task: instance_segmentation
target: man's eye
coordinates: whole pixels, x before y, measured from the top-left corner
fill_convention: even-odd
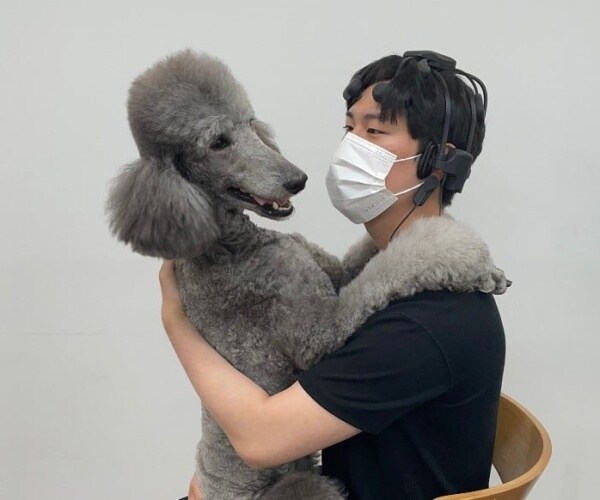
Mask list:
[[[344,125],[342,128],[347,132],[351,132],[353,129],[353,127],[349,125]]]
[[[379,134],[384,133],[381,131],[376,129],[370,128],[368,128],[367,131],[368,134]]]
[[[231,145],[231,140],[227,137],[224,135],[219,135],[216,139],[211,142],[210,147],[212,150],[219,151],[224,149]]]

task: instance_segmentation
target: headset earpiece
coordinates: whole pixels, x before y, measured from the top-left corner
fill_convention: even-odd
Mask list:
[[[424,179],[430,177],[436,168],[444,172],[445,180],[443,186],[444,189],[454,192],[461,192],[464,185],[470,174],[473,161],[473,156],[467,151],[455,148],[451,148],[444,154],[440,157],[437,144],[433,142],[429,142],[423,151],[417,165],[417,178]]]
[[[431,175],[437,159],[439,154],[438,146],[434,141],[430,141],[425,147],[418,162],[417,167],[417,177],[421,179],[425,179]]]
[[[466,181],[470,175],[473,156],[467,151],[455,148],[451,148],[445,156],[437,161],[436,167],[444,172],[445,178],[443,188],[452,192],[461,192]]]

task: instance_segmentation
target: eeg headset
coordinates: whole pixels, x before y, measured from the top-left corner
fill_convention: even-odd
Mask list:
[[[477,109],[483,107],[484,120],[487,109],[487,89],[479,78],[456,68],[456,61],[449,57],[433,51],[408,51],[403,54],[401,62],[393,77],[388,81],[375,84],[372,91],[374,100],[381,103],[391,92],[395,92],[394,85],[399,80],[401,71],[406,63],[411,60],[417,60],[417,68],[426,79],[432,74],[443,90],[445,112],[442,139],[439,144],[433,141],[426,144],[417,165],[417,177],[425,180],[423,184],[416,192],[413,199],[415,208],[424,204],[435,189],[441,185],[442,189],[454,193],[461,192],[466,181],[469,177],[473,160],[472,149],[477,119]],[[451,71],[466,78],[472,86],[474,93],[468,92],[471,120],[466,150],[451,148],[446,152],[452,110],[449,89],[440,71]],[[347,102],[358,97],[364,88],[360,70],[352,79],[344,91],[343,96]],[[437,168],[444,173],[441,183],[432,173]],[[410,214],[410,212],[396,229],[401,225]],[[484,97],[479,93],[478,84]]]

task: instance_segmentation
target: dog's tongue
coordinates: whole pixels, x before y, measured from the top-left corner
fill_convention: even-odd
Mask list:
[[[268,203],[270,203],[269,201],[261,198],[254,195],[252,195],[252,196],[258,204],[262,206]]]

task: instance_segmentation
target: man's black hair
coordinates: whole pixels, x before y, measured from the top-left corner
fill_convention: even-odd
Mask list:
[[[418,140],[421,152],[431,140],[439,145],[442,140],[445,110],[444,92],[440,82],[432,75],[417,68],[418,60],[412,59],[405,62],[398,75],[399,65],[403,62],[403,57],[396,55],[390,55],[375,61],[359,70],[354,76],[355,85],[346,102],[348,109],[360,98],[365,89],[376,83],[393,80],[394,92],[388,92],[380,103],[382,121],[396,123],[401,119],[406,119],[411,138]],[[469,132],[471,124],[471,113],[469,93],[474,93],[470,85],[451,71],[438,71],[447,84],[451,103],[451,112],[449,128],[448,142],[460,149],[467,149]],[[484,110],[479,100],[475,100],[477,122],[475,128],[473,142],[470,152],[474,159],[480,154],[485,133]],[[454,193],[443,191],[442,196],[442,206],[450,205]]]

